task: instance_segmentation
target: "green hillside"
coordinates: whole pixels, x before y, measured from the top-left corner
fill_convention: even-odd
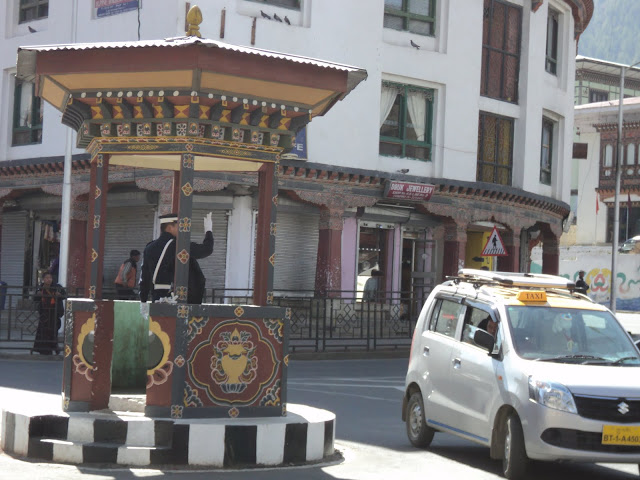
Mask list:
[[[595,10],[591,21],[586,30],[580,37],[578,48],[578,54],[586,56],[626,64],[630,64],[640,61],[640,0],[594,0]]]

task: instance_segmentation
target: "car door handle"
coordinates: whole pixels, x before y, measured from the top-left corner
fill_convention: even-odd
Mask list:
[[[427,346],[425,346],[423,350],[423,356],[428,356],[430,351],[430,348]]]
[[[461,361],[459,358],[455,358],[452,360],[453,368],[455,369],[459,369],[461,366]]]

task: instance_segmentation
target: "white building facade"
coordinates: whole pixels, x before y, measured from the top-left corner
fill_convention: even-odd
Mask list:
[[[218,0],[199,4],[204,20],[200,27],[202,37],[352,65],[368,70],[368,77],[344,101],[336,104],[328,115],[310,124],[291,153],[281,159],[275,285],[279,291],[293,290],[337,295],[360,290],[375,269],[382,272],[380,289],[419,301],[432,285],[462,266],[528,271],[532,246],[542,242],[542,267],[545,272],[558,272],[559,238],[570,210],[575,60],[577,40],[592,16],[593,0],[252,0]],[[184,35],[188,3],[182,0],[124,1],[32,0],[0,0],[3,11],[0,92],[0,201],[4,202],[0,251],[0,279],[12,285],[33,285],[56,254],[59,240],[63,164],[65,157],[73,164],[70,233],[67,269],[61,276],[70,287],[81,285],[88,171],[86,153],[75,146],[75,132],[62,124],[60,112],[31,98],[34,86],[15,80],[17,47],[28,45],[157,39]],[[201,262],[209,288],[233,293],[251,290],[255,228],[256,193],[251,175],[220,174],[203,177],[195,186],[194,215],[214,211],[214,255]],[[142,249],[157,233],[157,216],[168,208],[166,177],[141,178],[135,170],[121,169],[110,174],[105,285],[109,285],[130,248]],[[504,255],[498,258],[481,255],[494,227],[499,232]]]

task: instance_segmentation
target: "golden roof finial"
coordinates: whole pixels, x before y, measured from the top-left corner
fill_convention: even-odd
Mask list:
[[[194,36],[201,37],[199,26],[202,22],[202,14],[200,9],[197,5],[193,5],[188,11],[186,19],[188,23],[188,28],[186,32],[186,36]]]

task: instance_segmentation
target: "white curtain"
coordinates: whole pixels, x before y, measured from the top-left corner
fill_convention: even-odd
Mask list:
[[[426,97],[424,93],[418,92],[409,92],[407,105],[409,114],[417,137],[417,141],[424,141],[425,137],[426,119]]]
[[[386,86],[382,86],[381,98],[380,107],[380,128],[383,124],[387,118],[394,104],[397,93],[398,93],[396,89]]]
[[[19,122],[21,127],[31,127],[34,119],[31,118],[32,114],[33,88],[33,84],[28,82],[24,82],[21,87],[20,98],[20,117]]]

